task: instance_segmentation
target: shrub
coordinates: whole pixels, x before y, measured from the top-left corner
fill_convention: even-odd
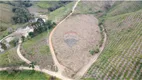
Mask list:
[[[96,53],[99,53],[100,52],[99,48],[97,48],[93,51]]]

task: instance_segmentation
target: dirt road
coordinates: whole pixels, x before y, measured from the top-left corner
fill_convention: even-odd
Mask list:
[[[58,73],[61,74],[62,74],[63,70],[64,72],[65,67],[58,62],[60,61],[58,61],[56,56],[54,50],[52,43],[52,36],[54,32],[58,27],[61,23],[62,23],[68,18],[72,15],[76,7],[80,0],[78,0],[73,7],[71,13],[60,22],[56,25],[58,26],[55,26],[55,27],[51,32],[49,36],[49,43],[50,51],[52,55],[52,57],[54,61],[55,67],[56,65],[58,69]]]
[[[25,62],[28,64],[32,63],[30,62],[32,61],[30,61],[23,56],[20,51],[20,47],[22,42],[20,38],[18,44],[17,49],[17,53],[20,58]]]

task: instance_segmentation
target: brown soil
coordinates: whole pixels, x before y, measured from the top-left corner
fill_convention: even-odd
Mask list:
[[[70,76],[74,74],[86,64],[87,64],[92,56],[89,52],[89,51],[93,49],[98,45],[100,40],[101,40],[101,37],[98,25],[98,20],[92,15],[75,15],[77,16],[72,16],[61,24],[62,25],[59,25],[58,29],[56,29],[54,33],[52,38],[55,51],[58,59],[60,63],[68,68],[66,71],[67,75]]]

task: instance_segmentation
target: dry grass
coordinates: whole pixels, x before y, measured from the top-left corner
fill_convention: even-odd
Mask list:
[[[98,25],[98,21],[97,20],[94,16],[90,15],[75,15],[77,16],[72,16],[60,25],[59,26],[56,30],[53,36],[53,46],[54,44],[56,54],[58,59],[61,63],[62,64],[66,66],[69,70],[67,70],[67,74],[70,76],[75,73],[89,61],[92,55],[91,55],[89,51],[93,49],[97,45],[99,45],[99,41],[101,40],[101,37]]]
[[[14,15],[12,11],[12,6],[11,6],[7,4],[0,3],[0,24],[2,22],[6,23],[10,23],[11,21],[12,16]]]

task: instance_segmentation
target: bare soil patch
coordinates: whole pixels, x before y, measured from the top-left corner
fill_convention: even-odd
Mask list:
[[[92,15],[74,15],[76,16],[72,16],[61,24],[55,31],[52,38],[53,43],[56,54],[58,59],[60,63],[68,68],[66,71],[67,75],[70,76],[74,75],[76,72],[80,70],[83,66],[87,64],[92,56],[89,52],[89,51],[93,49],[98,45],[99,45],[99,41],[101,40],[101,36],[99,27],[98,26],[98,20]]]

